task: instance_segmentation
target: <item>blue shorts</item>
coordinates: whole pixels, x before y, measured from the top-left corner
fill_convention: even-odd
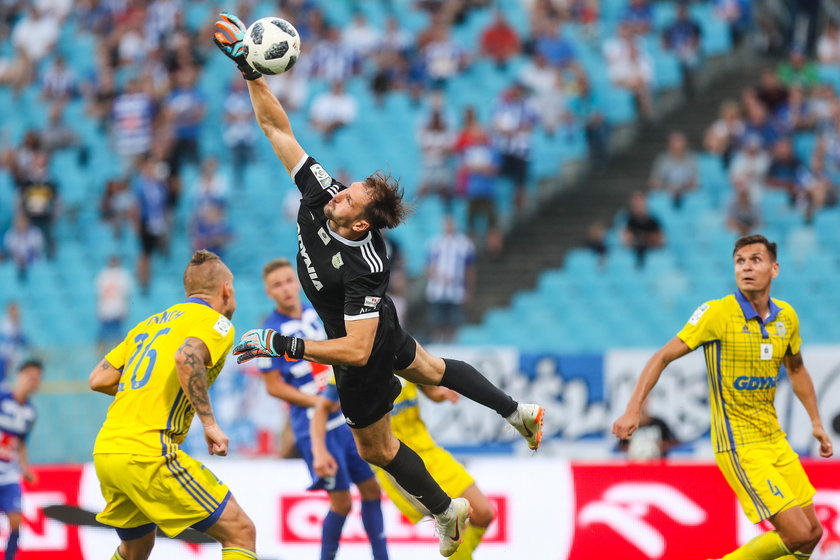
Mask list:
[[[299,439],[296,443],[298,450],[308,467],[313,481],[307,490],[316,490],[323,489],[329,492],[349,490],[351,482],[357,484],[373,477],[374,475],[369,465],[359,455],[350,428],[344,424],[326,433],[326,445],[338,465],[336,475],[327,479],[321,478],[316,475],[313,466],[313,457],[311,447],[311,439],[307,437]]]
[[[21,512],[21,487],[19,483],[0,485],[0,511],[7,513],[17,513]]]

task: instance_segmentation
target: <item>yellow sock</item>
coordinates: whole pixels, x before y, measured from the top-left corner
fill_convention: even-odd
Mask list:
[[[118,547],[111,559],[112,560],[125,560],[125,558],[120,554],[119,549]]]
[[[788,557],[791,553],[784,544],[781,538],[776,531],[768,531],[756,537],[741,547],[720,559],[723,560],[773,560]]]
[[[457,551],[450,557],[450,560],[472,560],[472,553],[479,545],[487,529],[486,527],[478,527],[468,523],[463,533],[463,540]]]
[[[778,560],[809,560],[811,557],[811,553],[794,552],[794,553],[782,557]]]
[[[230,548],[222,548],[222,560],[257,560],[257,556],[255,552],[240,548],[228,547]]]

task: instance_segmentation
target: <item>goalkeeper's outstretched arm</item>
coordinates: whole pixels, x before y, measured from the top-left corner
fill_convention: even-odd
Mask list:
[[[270,90],[264,78],[247,81],[250,96],[258,124],[261,128],[270,142],[274,151],[285,167],[287,172],[291,171],[305,153],[294,136],[290,122],[286,113],[279,101]]]

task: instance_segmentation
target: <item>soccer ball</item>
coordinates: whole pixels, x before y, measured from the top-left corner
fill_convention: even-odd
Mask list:
[[[244,40],[244,49],[246,60],[253,69],[265,75],[273,75],[285,72],[293,67],[300,54],[300,37],[294,26],[287,21],[276,17],[266,17],[256,21],[249,26],[246,32]]]

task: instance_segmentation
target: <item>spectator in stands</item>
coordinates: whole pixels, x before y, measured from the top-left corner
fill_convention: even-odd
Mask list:
[[[385,29],[382,35],[377,49],[382,52],[390,52],[404,57],[412,47],[414,39],[411,33],[407,30],[401,27],[398,19],[391,14],[386,20]]]
[[[52,65],[44,72],[41,82],[41,98],[49,100],[66,100],[75,96],[78,92],[77,82],[75,74],[72,70],[68,68],[65,60],[62,56],[58,55],[54,57]]]
[[[573,102],[574,110],[582,122],[584,128],[591,161],[597,173],[604,173],[608,156],[609,132],[609,126],[597,97],[588,80],[581,80],[580,85],[580,90]]]
[[[178,176],[182,165],[186,164],[197,165],[201,157],[199,151],[199,140],[202,123],[204,118],[206,101],[204,96],[196,85],[196,72],[191,69],[185,69],[173,75],[175,85],[167,97],[164,104],[164,116],[167,123],[171,126],[172,144],[170,148],[168,164],[172,175]]]
[[[201,206],[198,213],[194,217],[191,229],[193,250],[207,249],[223,258],[226,248],[232,239],[233,233],[223,207],[219,204],[209,203]]]
[[[505,68],[509,59],[519,53],[520,47],[520,43],[518,35],[515,30],[507,19],[501,9],[494,10],[494,20],[483,30],[481,35],[480,46],[482,54],[492,59],[500,69]]]
[[[678,4],[676,20],[663,30],[662,37],[664,49],[675,55],[679,61],[682,73],[684,92],[689,99],[693,98],[694,92],[695,75],[699,69],[702,61],[701,42],[702,31],[700,26],[690,15],[687,2],[683,1]]]
[[[124,92],[118,95],[114,102],[111,117],[111,126],[116,152],[124,159],[123,163],[126,167],[136,157],[149,151],[152,147],[153,127],[153,122],[155,115],[155,107],[151,96],[144,90],[144,86],[137,79],[131,79],[127,84]]]
[[[49,160],[48,155],[44,152],[37,152],[31,160],[28,176],[18,187],[18,201],[20,209],[26,217],[30,225],[40,230],[46,245],[46,254],[51,260],[55,255],[56,249],[53,228],[57,217],[59,205],[59,197],[57,183],[51,176],[48,168]]]
[[[619,27],[619,35],[604,42],[603,50],[607,66],[607,74],[614,85],[628,90],[633,93],[638,108],[645,119],[652,119],[654,115],[652,102],[651,91],[653,79],[653,62],[641,44],[641,40],[633,35],[633,27],[623,23]]]
[[[5,386],[8,373],[14,371],[22,359],[24,351],[29,347],[29,340],[23,330],[19,305],[14,301],[9,301],[6,306],[6,312],[0,320],[0,386]]]
[[[549,65],[545,56],[537,52],[522,69],[519,76],[519,82],[533,93],[533,103],[540,117],[541,124],[549,135],[553,135],[562,124],[571,122],[573,118],[569,111],[570,102],[563,87],[564,83],[560,71]]]
[[[428,251],[426,297],[432,341],[442,343],[452,342],[458,328],[464,321],[464,307],[471,299],[475,284],[475,248],[469,237],[457,231],[454,219],[450,214],[444,218],[444,226],[442,234],[430,242]]]
[[[208,157],[203,160],[195,191],[195,200],[193,206],[194,210],[197,211],[206,204],[216,204],[222,206],[226,206],[228,193],[228,182],[224,174],[219,170],[218,161],[215,157]],[[238,177],[239,182],[242,182],[242,177]]]
[[[756,91],[756,95],[771,115],[775,113],[783,104],[787,102],[788,94],[787,87],[782,82],[777,72],[771,68],[767,68],[761,72],[760,84]]]
[[[466,166],[464,160],[464,154],[467,149],[477,142],[483,142],[487,134],[477,117],[474,106],[468,106],[464,108],[461,127],[456,136],[454,147],[455,152],[460,156],[459,167],[456,176],[456,193],[459,195],[466,195]]]
[[[731,161],[729,172],[731,182],[736,189],[747,190],[752,200],[759,200],[765,188],[766,175],[770,165],[770,157],[762,148],[762,142],[759,136],[750,133],[745,140],[743,149],[738,152]]]
[[[253,110],[247,88],[246,82],[237,74],[232,80],[230,89],[224,101],[224,119],[226,124],[223,134],[223,139],[231,154],[233,174],[237,179],[235,183],[238,188],[244,187],[244,179],[247,166],[254,160],[254,148],[257,138]]]
[[[450,78],[467,67],[469,63],[467,55],[460,46],[451,39],[448,27],[444,26],[438,26],[431,29],[429,42],[422,48],[422,55],[425,66],[425,73],[431,89],[442,89]]]
[[[97,296],[96,310],[99,323],[99,330],[97,334],[97,343],[100,353],[105,352],[114,347],[125,336],[124,323],[129,313],[129,298],[133,283],[130,273],[123,267],[119,256],[110,256],[107,266],[98,273],[95,281]]]
[[[555,20],[551,20],[537,21],[533,41],[533,50],[535,55],[541,55],[546,58],[550,65],[559,68],[566,68],[575,63],[577,59],[577,54],[574,43],[561,34],[561,25]]]
[[[132,218],[132,212],[135,202],[134,196],[129,189],[129,183],[127,179],[121,178],[107,181],[103,195],[100,201],[100,218],[110,226],[113,230],[113,234],[116,239],[122,239],[126,225],[130,223]]]
[[[652,30],[653,16],[653,12],[652,7],[648,0],[630,0],[625,9],[621,17],[621,23],[626,26],[635,35],[646,35]]]
[[[271,76],[264,76],[271,90],[287,110],[296,111],[303,107],[307,100],[314,70],[314,64],[309,56],[309,46],[305,42],[301,47],[301,53],[294,67],[289,71],[282,74]],[[233,85],[242,82],[240,74],[235,74]],[[241,90],[244,94],[246,99],[249,99],[246,86],[241,86]],[[237,86],[232,87],[238,91]]]
[[[697,188],[699,172],[696,155],[688,149],[688,143],[684,133],[676,131],[669,134],[667,150],[656,157],[650,179],[650,187],[654,190],[662,190],[670,194],[675,207],[680,207],[685,194]]]
[[[591,250],[598,258],[599,266],[603,267],[606,263],[606,259],[608,251],[608,247],[606,241],[606,229],[602,221],[594,221],[589,227],[587,231],[587,237],[585,243],[585,247]]]
[[[830,20],[827,24],[824,32],[820,37],[817,44],[817,55],[820,63],[827,64],[840,65],[840,28],[836,20]]]
[[[60,102],[55,102],[50,106],[47,124],[41,134],[44,149],[49,152],[74,148],[78,150],[78,156],[77,161],[82,166],[86,166],[89,158],[89,151],[87,147],[82,144],[79,136],[65,121],[63,115],[63,104]]]
[[[742,140],[750,136],[754,136],[759,138],[763,149],[767,150],[771,149],[782,136],[778,126],[771,118],[765,105],[760,102],[755,101],[751,101],[746,104],[745,111],[746,117],[744,134]],[[783,105],[787,103],[787,93],[784,100],[775,108],[780,109]]]
[[[797,202],[799,206],[804,208],[804,216],[806,223],[812,223],[814,215],[825,206],[833,206],[837,204],[840,193],[835,183],[827,172],[825,162],[825,156],[821,149],[816,149],[811,157],[810,166],[801,166],[797,175]]]
[[[736,186],[733,191],[733,195],[727,206],[726,213],[726,225],[729,230],[739,236],[746,236],[753,232],[757,231],[761,224],[761,212],[760,208],[753,200],[747,188],[739,187]]]
[[[153,44],[145,35],[144,25],[145,21],[145,10],[139,4],[135,10],[127,12],[116,37],[117,43],[116,52],[120,66],[130,67],[142,64],[146,56],[151,49]]]
[[[363,60],[377,48],[381,41],[380,31],[369,23],[363,12],[360,11],[355,13],[351,22],[343,27],[341,34],[344,47],[352,51],[358,59]]]
[[[18,271],[18,279],[21,283],[26,281],[28,269],[33,263],[43,258],[44,252],[44,239],[40,230],[30,224],[28,219],[23,212],[18,212],[15,216],[12,228],[7,231],[4,237],[4,257],[14,262]]]
[[[328,27],[322,39],[316,42],[310,54],[313,61],[313,75],[331,83],[344,82],[357,73],[359,60],[354,51],[345,48],[341,40],[340,30],[336,27]]]
[[[664,246],[665,238],[659,220],[649,213],[645,193],[641,191],[635,191],[631,196],[629,214],[622,236],[623,244],[633,250],[636,254],[637,264],[639,268],[643,267],[646,255],[649,250]]]
[[[713,7],[715,16],[728,24],[733,44],[739,44],[741,39],[748,30],[752,23],[751,4],[751,0],[713,0]]]
[[[533,129],[539,123],[539,114],[528,96],[526,87],[520,82],[516,82],[503,93],[494,110],[492,118],[494,137],[494,143],[498,148],[501,159],[499,174],[513,181],[515,191],[515,207],[517,212],[521,212],[524,207],[529,168]]]
[[[725,165],[729,164],[733,149],[738,146],[745,131],[745,125],[737,102],[730,100],[726,100],[721,105],[719,117],[707,130],[704,136],[704,148],[712,153],[723,156]]]
[[[797,175],[802,164],[794,152],[791,141],[787,138],[783,138],[776,143],[772,151],[772,156],[765,180],[765,186],[769,188],[782,190],[788,193],[793,203],[796,197]]]
[[[500,165],[500,158],[485,130],[479,128],[472,131],[473,136],[462,152],[462,159],[465,182],[465,191],[468,201],[468,233],[475,240],[479,227],[479,222],[483,220],[486,224],[486,248],[491,253],[499,253],[502,248],[502,238],[498,227],[495,200],[496,186]]]
[[[4,165],[9,168],[14,184],[19,188],[29,177],[33,159],[37,156],[45,151],[40,133],[34,129],[30,129],[25,134],[19,146],[7,152],[4,156]]]
[[[836,94],[832,85],[827,83],[816,87],[806,101],[810,110],[809,112],[813,115],[814,123],[817,133],[822,133],[832,128],[835,110],[835,107],[840,107]]]
[[[428,120],[418,133],[417,139],[422,155],[421,182],[419,196],[434,194],[440,196],[448,207],[454,194],[453,157],[454,134],[443,115],[442,110],[433,110]]]
[[[168,233],[168,227],[167,206],[169,195],[167,188],[159,168],[161,162],[150,154],[144,154],[139,159],[139,174],[134,177],[132,187],[135,197],[136,203],[134,211],[141,249],[137,263],[137,278],[142,294],[147,296],[150,283],[150,267],[151,257],[153,253],[165,250]]]
[[[331,139],[336,131],[354,122],[357,116],[358,105],[354,97],[345,92],[343,82],[338,81],[332,83],[330,90],[315,97],[312,102],[309,115],[312,126],[322,133],[327,140]]]
[[[810,89],[814,87],[819,82],[819,78],[817,65],[807,59],[803,50],[796,46],[790,53],[788,59],[779,66],[778,73],[781,83],[790,88],[796,85]]]
[[[98,68],[95,78],[85,86],[85,94],[87,101],[87,105],[86,109],[87,113],[98,121],[100,131],[104,130],[108,119],[112,114],[114,104],[119,94],[115,81],[114,71],[104,64],[102,67]]]
[[[409,75],[411,68],[407,59],[398,53],[386,50],[378,53],[375,57],[375,69],[370,81],[370,87],[378,107],[383,105],[386,94],[395,90],[404,90],[409,84]],[[411,85],[416,89],[411,92],[413,100],[418,104],[424,79],[416,76]]]
[[[801,85],[795,84],[789,90],[788,102],[777,111],[776,118],[782,133],[788,136],[798,132],[813,129],[816,123],[816,116],[811,110],[811,106],[804,89]]]
[[[36,65],[48,55],[53,49],[59,36],[59,21],[53,16],[42,11],[37,2],[27,2],[24,16],[17,21],[12,32],[11,41],[19,56],[23,55],[23,61],[27,64]]]

